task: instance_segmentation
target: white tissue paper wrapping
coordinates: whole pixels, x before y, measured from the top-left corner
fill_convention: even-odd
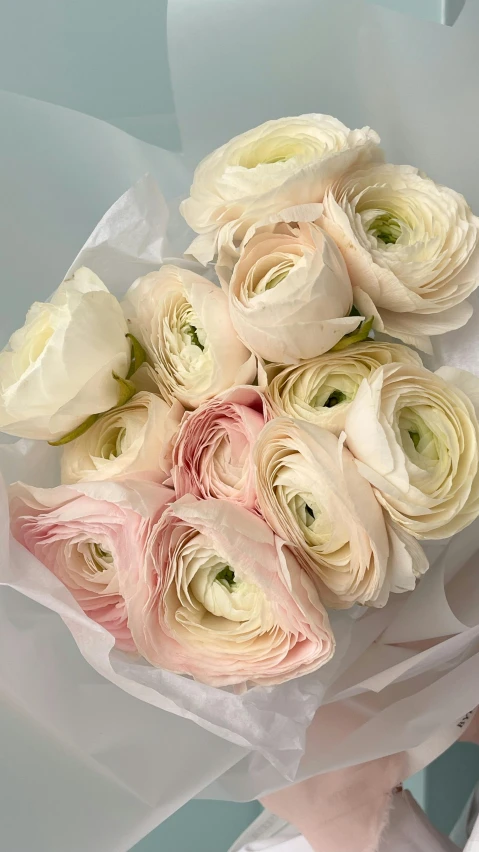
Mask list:
[[[35,559],[9,538],[6,494],[2,489],[0,515],[0,725],[2,732],[2,842],[10,852],[124,852],[193,795],[245,801],[305,777],[401,750],[408,751],[410,772],[421,767],[458,737],[469,711],[479,703],[479,585],[477,581],[477,523],[453,540],[429,547],[431,569],[412,596],[394,596],[385,610],[334,614],[338,651],[329,667],[278,688],[255,688],[241,697],[133,662],[113,649],[109,635],[83,615],[64,588]],[[293,10],[287,0],[170,0],[170,67],[185,158],[139,141],[106,123],[64,108],[0,92],[0,117],[6,130],[0,141],[0,175],[8,202],[1,205],[0,245],[3,273],[0,331],[3,344],[34,299],[45,299],[58,284],[89,231],[111,203],[140,178],[102,220],[76,261],[91,266],[114,292],[121,294],[134,278],[180,253],[188,243],[188,233],[177,214],[178,199],[187,192],[193,161],[226,138],[268,118],[305,111],[332,112],[352,126],[372,125],[380,132],[390,159],[414,163],[465,194],[479,212],[479,175],[475,167],[478,114],[472,108],[479,61],[473,38],[479,24],[479,7],[469,3],[453,29],[410,19],[356,0],[297,0]],[[0,445],[0,468],[6,483],[19,479],[49,486],[57,481],[58,449],[22,441]],[[441,339],[437,360],[479,372],[479,304],[475,298],[476,313],[466,328]],[[428,650],[403,645],[432,639],[441,640]],[[18,818],[19,800],[30,819]]]
[[[227,797],[247,799],[306,776],[375,758],[395,751],[410,750],[411,769],[418,768],[414,751],[432,737],[434,744],[427,746],[427,760],[458,735],[457,722],[479,702],[479,588],[475,582],[477,525],[449,542],[430,549],[431,567],[414,594],[394,597],[381,611],[361,608],[331,614],[338,649],[332,662],[318,672],[275,687],[255,687],[242,695],[210,687],[137,661],[115,650],[113,638],[100,626],[87,618],[61,583],[27,551],[9,536],[6,490],[1,491],[0,580],[4,588],[21,594],[60,616],[86,662],[105,680],[86,684],[75,667],[65,667],[65,644],[57,621],[45,630],[41,619],[28,628],[23,599],[9,591],[0,622],[2,633],[2,678],[7,695],[69,751],[148,806],[165,812],[214,781]],[[130,190],[106,213],[72,266],[89,265],[119,297],[134,278],[162,264],[167,250],[167,205],[154,181],[146,176]],[[58,482],[58,462],[61,450],[42,443],[22,441],[0,445],[0,466],[6,483],[20,479],[44,486]],[[124,730],[117,704],[122,691],[132,697]],[[443,640],[428,650],[405,649],[402,645],[435,638]],[[105,739],[105,717],[114,721],[113,731],[108,723]],[[63,702],[76,709],[72,718]],[[108,682],[117,688],[104,691]]]

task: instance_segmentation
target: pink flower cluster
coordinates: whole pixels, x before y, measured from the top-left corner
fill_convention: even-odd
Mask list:
[[[107,629],[115,638],[118,649],[142,654],[150,663],[219,686],[251,683],[271,685],[314,670],[328,661],[334,652],[334,639],[317,590],[289,547],[269,527],[258,511],[252,448],[270,416],[265,394],[250,385],[225,392],[184,417],[173,447],[170,487],[157,483],[155,473],[112,481],[81,482],[50,489],[35,488],[19,483],[11,487],[11,526],[13,535],[65,584],[87,615]]]

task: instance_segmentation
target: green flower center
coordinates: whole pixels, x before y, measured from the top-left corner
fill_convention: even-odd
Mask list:
[[[347,398],[346,394],[339,390],[334,390],[329,396],[325,402],[323,407],[331,408],[345,401]]]
[[[113,458],[118,458],[122,453],[122,442],[126,434],[126,427],[114,427],[109,432],[106,440],[101,450],[101,454],[102,458],[109,460]]]
[[[401,235],[401,223],[397,217],[390,213],[384,212],[373,219],[368,226],[368,230],[370,234],[374,235],[377,239],[386,244],[395,244]]]
[[[91,552],[93,560],[95,564],[96,569],[100,572],[107,570],[107,568],[113,561],[113,557],[111,553],[103,548],[102,546],[94,542],[90,547]]]
[[[215,580],[220,583],[221,583],[229,592],[235,583],[235,573],[228,565],[216,575]]]
[[[294,157],[302,154],[304,150],[304,146],[299,139],[283,138],[274,140],[266,139],[261,142],[255,141],[243,149],[238,161],[238,165],[247,169],[252,169],[262,165],[269,165],[286,162]]]
[[[297,495],[295,502],[296,504],[297,514],[300,520],[306,529],[310,529],[314,525],[320,514],[319,507],[316,511],[316,504],[312,505],[312,500],[309,504],[305,498],[308,495]]]
[[[200,341],[198,335],[198,330],[195,326],[190,324],[186,329],[186,334],[190,337],[192,344],[198,347],[202,351],[204,351],[204,345]]]
[[[436,438],[427,421],[427,407],[423,406],[425,418],[418,410],[407,407],[402,410],[399,417],[398,423],[402,439],[402,446],[408,457],[417,465],[428,468],[436,463],[439,457],[437,442]]]
[[[287,277],[289,271],[284,271],[273,277],[266,285],[265,290],[267,291],[275,287],[283,280]]]
[[[414,431],[409,431],[408,433],[415,447],[417,450],[421,437],[419,433]]]

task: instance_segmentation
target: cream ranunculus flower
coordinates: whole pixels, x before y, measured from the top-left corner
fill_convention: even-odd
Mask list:
[[[285,208],[310,202],[320,202],[328,185],[352,165],[380,159],[379,138],[368,126],[360,130],[351,130],[330,115],[310,114],[269,121],[233,139],[205,158],[196,169],[189,197],[181,204],[181,211],[187,222],[200,236],[190,246],[189,252],[204,264],[212,260],[225,239],[232,239],[232,222],[235,239],[241,240],[251,224]]]
[[[189,270],[171,265],[165,265],[157,272],[153,272],[137,280],[128,291],[124,307],[130,319],[133,332],[145,348],[156,372],[160,390],[165,399],[171,403],[177,398],[187,409],[195,409],[202,402],[235,385],[250,384],[256,376],[256,359],[238,338],[230,320],[227,297],[220,289],[208,280]]]
[[[363,379],[380,366],[395,362],[417,364],[421,365],[421,360],[415,352],[400,344],[371,341],[353,344],[342,351],[328,353],[294,366],[284,367],[274,364],[267,366],[266,370],[269,380],[267,395],[277,416],[286,415],[315,424],[339,435],[344,428],[346,413]]]
[[[335,645],[328,618],[316,589],[284,542],[277,538],[262,518],[231,501],[214,499],[197,500],[189,494],[172,505],[152,530],[147,543],[146,557],[139,567],[133,566],[124,581],[129,626],[140,653],[153,665],[178,673],[187,674],[202,682],[216,686],[277,684],[316,670],[331,659]]]
[[[119,303],[95,274],[87,268],[81,268],[68,280],[63,282],[48,303],[34,303],[28,313],[25,325],[11,336],[8,347],[0,353],[0,431],[19,437],[49,440],[56,440],[75,429],[93,414],[105,411],[118,403],[119,387],[113,373],[124,379],[129,369],[131,349],[127,335],[128,327]]]
[[[354,289],[354,305],[368,316],[376,314],[376,328],[426,351],[431,351],[430,336],[461,327],[471,316],[472,308],[465,300],[479,283],[479,262],[478,219],[472,213],[463,196],[446,187],[438,185],[413,167],[379,164],[356,170],[339,178],[326,194],[321,225],[328,231],[343,253]]]
[[[62,459],[62,482],[69,484],[81,481],[110,480],[148,471],[160,484],[170,476],[172,444],[179,427],[183,413],[182,405],[176,401],[171,408],[161,397],[148,392],[140,392],[124,405],[104,414],[89,430],[64,447]]]
[[[410,365],[392,365],[378,368],[361,386],[347,413],[345,427],[348,446],[357,460],[358,471],[375,487],[378,499],[389,513],[394,522],[419,539],[439,539],[451,536],[470,524],[479,514],[479,487],[478,464],[479,428],[473,405],[461,389],[460,371],[446,371],[451,383],[422,367]],[[479,387],[479,381],[469,374],[469,383]]]
[[[232,321],[240,337],[250,349],[265,360],[291,364],[322,354],[330,349],[345,335],[355,330],[363,318],[349,315],[353,298],[351,283],[342,256],[331,238],[314,223],[301,222],[295,225],[279,223],[272,227],[259,228],[244,246],[233,272],[229,287],[230,310]]]
[[[255,447],[258,503],[265,518],[276,533],[294,546],[296,556],[306,570],[316,579],[324,603],[336,608],[349,608],[356,603],[383,606],[387,601],[389,593],[414,589],[416,574],[426,571],[426,558],[415,540],[389,525],[369,483],[359,473],[351,455],[332,433],[313,425],[284,417],[275,419],[264,427]]]

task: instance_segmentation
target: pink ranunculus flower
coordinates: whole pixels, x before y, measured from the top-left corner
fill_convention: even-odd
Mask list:
[[[49,489],[37,488],[21,483],[12,486],[10,504],[12,535],[24,546],[66,586],[85,613],[114,636],[119,650],[136,651],[128,624],[128,617],[122,590],[127,574],[142,565],[150,523],[156,522],[173,493],[170,489],[148,481],[131,483],[107,482],[86,483]]]
[[[256,507],[255,475],[252,455],[254,443],[265,424],[271,417],[264,395],[256,388],[243,386],[223,393],[185,417],[177,437],[173,452],[173,465],[172,474],[177,497],[190,493],[200,497],[226,498],[242,504],[251,509]]]
[[[256,684],[267,685],[277,684],[318,669],[333,656],[335,645],[327,615],[313,584],[282,540],[277,538],[262,518],[230,500],[198,500],[190,494],[169,506],[150,534],[144,568],[138,578],[132,577],[125,590],[131,633],[139,651],[152,665],[193,677],[199,681],[215,686]]]

